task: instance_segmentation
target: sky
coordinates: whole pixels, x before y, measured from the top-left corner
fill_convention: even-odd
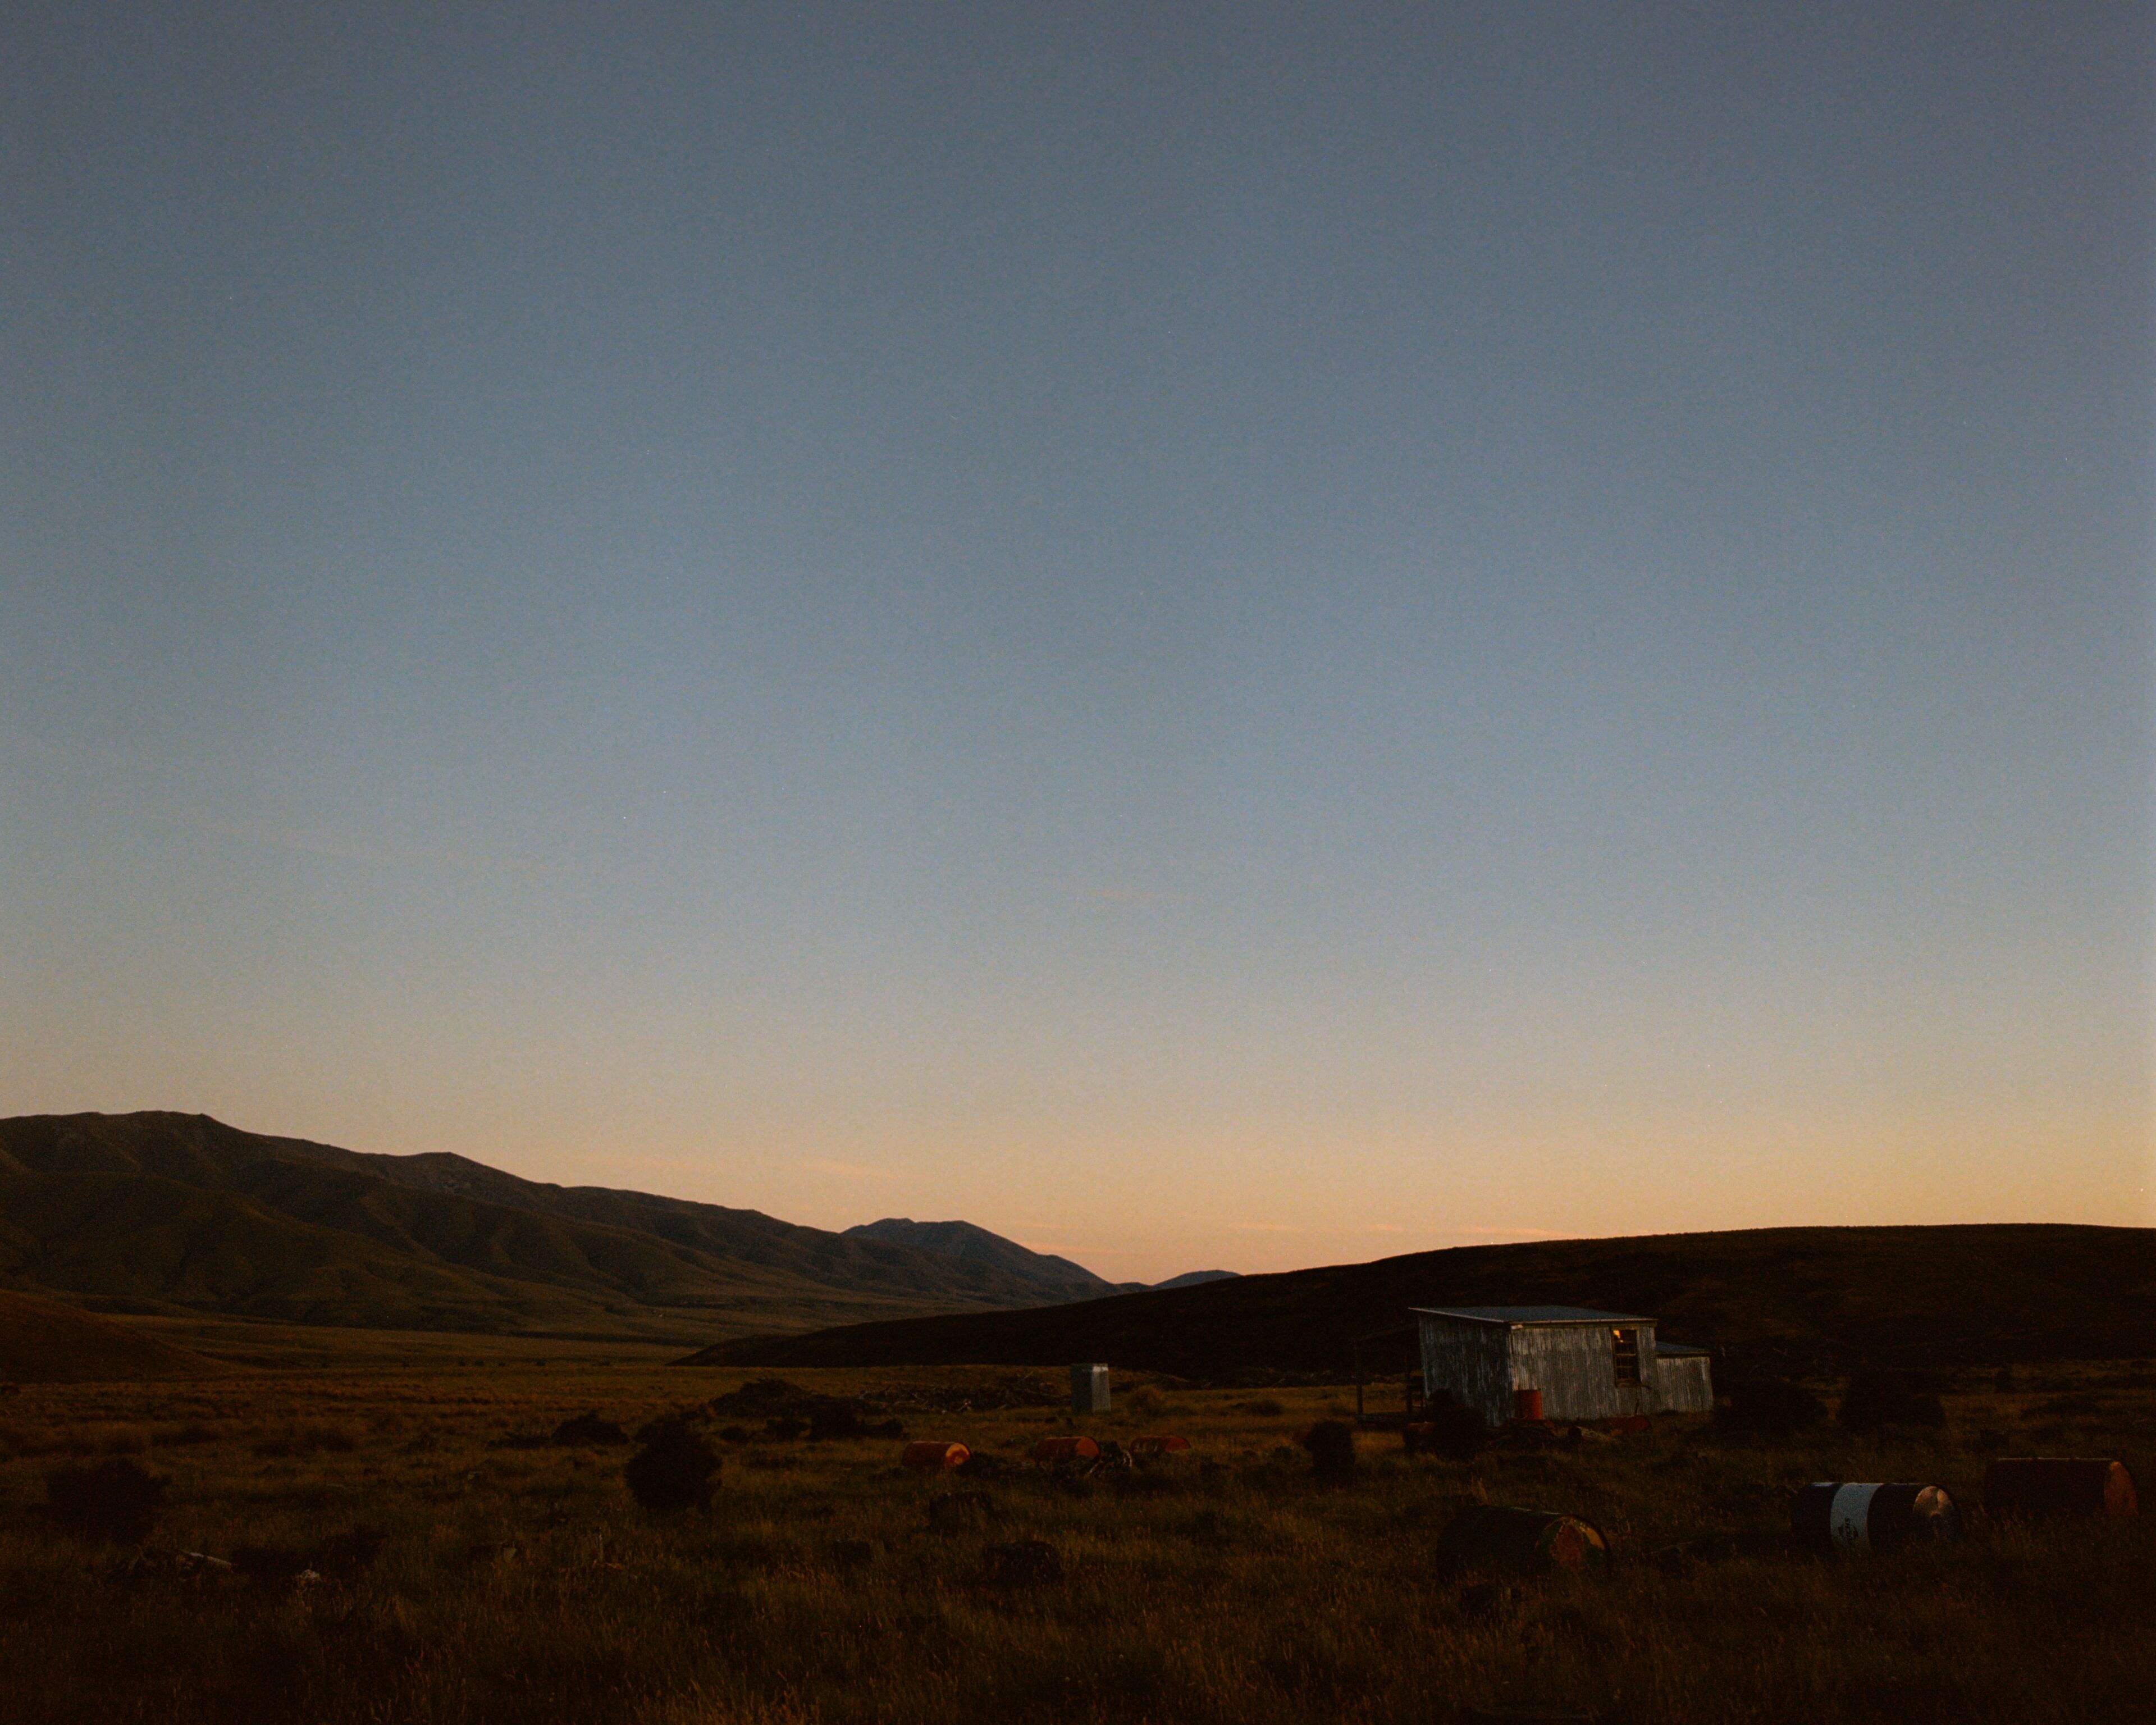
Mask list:
[[[2156,12],[2135,5],[78,6],[20,3],[0,11],[0,1113],[172,1108],[370,1151],[454,1150],[535,1178],[656,1189],[835,1228],[889,1214],[967,1219],[1119,1278],[1339,1262],[1475,1241],[1809,1224],[2042,1220],[2150,1225],[2155,1134]]]

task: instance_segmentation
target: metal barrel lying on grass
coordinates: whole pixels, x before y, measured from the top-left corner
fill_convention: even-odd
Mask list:
[[[925,1471],[955,1469],[969,1459],[970,1452],[966,1445],[953,1442],[919,1440],[908,1443],[901,1456],[901,1465],[910,1469]]]
[[[1816,1550],[1881,1552],[1904,1544],[1951,1542],[1961,1536],[1959,1512],[1943,1488],[1927,1483],[1820,1481],[1801,1487],[1791,1502],[1791,1532],[1798,1545]]]
[[[1143,1435],[1132,1439],[1129,1447],[1132,1455],[1142,1457],[1158,1457],[1188,1452],[1191,1447],[1188,1441],[1179,1435]]]
[[[1031,1454],[1037,1463],[1091,1460],[1098,1457],[1101,1452],[1097,1442],[1087,1436],[1050,1436],[1040,1439]]]
[[[1586,1521],[1567,1514],[1507,1507],[1471,1505],[1462,1509],[1440,1538],[1435,1553],[1440,1568],[1457,1569],[1487,1568],[1522,1572],[1568,1571],[1576,1573],[1599,1572],[1610,1562],[1609,1542],[1601,1530]]]
[[[1984,1507],[1993,1517],[2046,1518],[2066,1516],[2101,1516],[2120,1520],[2138,1513],[2138,1496],[2132,1475],[2122,1463],[2109,1458],[2020,1457],[1995,1459],[1986,1468]]]

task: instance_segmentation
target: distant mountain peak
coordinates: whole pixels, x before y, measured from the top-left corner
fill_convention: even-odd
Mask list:
[[[966,1262],[991,1266],[1036,1286],[1045,1298],[1060,1301],[1092,1298],[1122,1291],[1122,1288],[1070,1260],[1054,1255],[1039,1253],[978,1225],[959,1219],[924,1222],[892,1216],[844,1230],[842,1238],[875,1240],[941,1254]]]

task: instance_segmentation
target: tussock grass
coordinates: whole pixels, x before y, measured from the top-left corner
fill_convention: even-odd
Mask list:
[[[906,1421],[916,1435],[963,1440],[1013,1464],[984,1481],[906,1475],[890,1440],[733,1444],[708,1507],[648,1516],[624,1486],[624,1450],[501,1445],[592,1411],[632,1431],[737,1387],[747,1374],[521,1362],[494,1355],[486,1367],[259,1373],[202,1395],[145,1384],[32,1385],[8,1407],[10,1433],[144,1430],[166,1493],[151,1544],[159,1552],[342,1553],[380,1535],[371,1565],[297,1587],[286,1561],[188,1581],[172,1563],[67,1535],[42,1510],[48,1461],[13,1445],[0,1466],[0,1661],[10,1721],[579,1721],[930,1725],[956,1720],[1150,1720],[1209,1725],[1453,1719],[1467,1706],[1572,1706],[1642,1725],[1739,1721],[2061,1722],[2156,1716],[2148,1626],[2156,1599],[2156,1515],[2120,1526],[1989,1527],[1978,1515],[1963,1546],[1869,1560],[1815,1560],[1788,1548],[1784,1492],[1812,1478],[1934,1479],[1975,1511],[1989,1431],[2125,1459],[2149,1490],[2156,1421],[2146,1367],[2017,1367],[2010,1392],[1975,1373],[1943,1394],[1945,1425],[1856,1435],[1834,1423],[1779,1438],[1669,1420],[1648,1435],[1540,1452],[1496,1449],[1465,1463],[1405,1455],[1398,1438],[1362,1435],[1352,1481],[1324,1483],[1291,1436],[1329,1414],[1337,1390],[1155,1391],[1087,1427],[1121,1440],[1172,1415],[1194,1453],[1156,1467],[1072,1481],[1020,1463],[1037,1437],[1073,1429],[1058,1407],[942,1412],[980,1372],[799,1372],[802,1389],[836,1396],[918,1392]],[[1431,1551],[1459,1506],[1478,1501],[1568,1510],[1606,1529],[1618,1553],[1609,1580],[1440,1574]],[[991,1508],[932,1516],[931,1506],[976,1491]],[[352,1440],[258,1451],[316,1430]]]

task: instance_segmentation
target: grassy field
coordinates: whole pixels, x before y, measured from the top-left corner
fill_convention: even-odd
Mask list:
[[[1697,1419],[1563,1450],[1491,1451],[1467,1464],[1405,1456],[1397,1438],[1367,1435],[1352,1483],[1320,1483],[1290,1434],[1350,1403],[1342,1389],[1189,1390],[1118,1378],[1117,1411],[1086,1426],[1102,1438],[1167,1430],[1191,1438],[1192,1456],[1112,1478],[1060,1481],[1019,1461],[1037,1438],[1075,1429],[1055,1407],[961,1410],[1051,1375],[968,1368],[787,1373],[804,1389],[879,1399],[917,1437],[955,1438],[1011,1461],[988,1481],[906,1475],[889,1439],[818,1442],[711,1436],[725,1465],[711,1508],[657,1520],[636,1509],[621,1483],[627,1450],[534,1446],[563,1418],[590,1410],[628,1426],[733,1389],[752,1374],[670,1368],[634,1349],[436,1338],[425,1355],[312,1334],[286,1359],[264,1340],[248,1371],[195,1384],[32,1385],[0,1400],[0,1713],[11,1721],[950,1721],[953,1720],[1450,1721],[1478,1708],[1570,1708],[1610,1721],[2087,1721],[2156,1717],[2156,1521],[1997,1528],[1976,1514],[1962,1546],[1872,1558],[1814,1559],[1788,1549],[1784,1491],[1809,1478],[1932,1479],[1974,1507],[1985,1456],[1995,1451],[2118,1454],[2148,1486],[2156,1442],[2156,1373],[2145,1365],[2020,1367],[2008,1390],[1985,1372],[1957,1378],[1944,1430],[1861,1440],[1832,1429],[1789,1441],[1721,1436]],[[1606,1579],[1443,1575],[1431,1548],[1459,1506],[1479,1500],[1580,1512],[1613,1535],[1619,1563]],[[49,1469],[102,1455],[131,1456],[170,1481],[150,1560],[59,1532],[42,1510]],[[177,1552],[307,1551],[359,1527],[383,1535],[371,1567],[316,1584],[180,1574]],[[990,1547],[1037,1538],[1058,1553],[1061,1579],[1009,1584],[991,1576]],[[986,1496],[956,1514],[931,1506],[970,1491]]]

